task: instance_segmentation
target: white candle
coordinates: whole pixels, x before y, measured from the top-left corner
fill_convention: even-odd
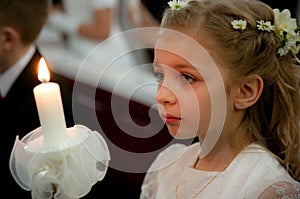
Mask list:
[[[50,75],[44,58],[41,58],[39,64],[38,78],[42,83],[36,86],[33,90],[38,111],[39,118],[44,138],[45,144],[54,144],[59,142],[67,138],[66,130],[66,126],[61,96],[60,89],[59,85],[57,83],[49,82],[50,79]]]

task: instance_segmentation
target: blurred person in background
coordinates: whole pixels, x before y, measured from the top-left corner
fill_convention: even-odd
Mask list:
[[[122,18],[124,24],[128,24],[126,29],[133,28],[140,28],[159,27],[162,17],[163,13],[165,9],[168,5],[168,0],[155,1],[147,0],[127,0],[125,7],[126,11],[122,14],[126,16]],[[136,42],[142,42],[146,46],[154,46],[154,42],[152,34],[149,35],[145,34],[143,35],[139,35],[133,39]],[[149,63],[153,61],[154,56],[153,55],[153,49],[144,49],[145,61]]]
[[[2,168],[0,178],[3,182],[2,190],[2,194],[9,198],[14,198],[31,199],[31,193],[22,189],[15,181],[9,169],[9,158],[17,136],[21,139],[26,135],[40,126],[40,123],[33,92],[33,88],[41,82],[38,79],[38,65],[39,61],[42,56],[36,45],[36,40],[47,18],[49,7],[49,0],[1,0],[0,3],[0,97],[0,121],[2,141],[1,146],[0,153]],[[51,81],[56,82],[60,85],[67,128],[74,125],[71,107],[71,91],[72,81],[59,74],[55,73],[49,67]]]
[[[89,60],[94,61],[101,65],[107,62],[108,59],[122,53],[123,51],[128,49],[128,42],[121,36],[116,38],[110,39],[110,37],[122,31],[120,25],[118,16],[119,0],[87,0],[83,1],[79,0],[61,0],[61,6],[53,6],[51,13],[49,16],[47,23],[48,28],[51,28],[61,32],[66,36],[66,49],[73,53],[76,56],[84,58],[89,55]],[[134,65],[134,58],[130,57],[126,60],[128,66]],[[95,53],[91,54],[92,49]],[[108,42],[104,40],[109,40]]]
[[[117,0],[89,0],[85,1],[75,0],[61,0],[61,4],[53,4],[48,20],[48,25],[64,33],[68,37],[67,42],[68,48],[80,53],[84,53],[89,50],[95,46],[95,42],[105,40],[109,35],[111,31],[111,25],[113,16],[113,8],[117,5]]]

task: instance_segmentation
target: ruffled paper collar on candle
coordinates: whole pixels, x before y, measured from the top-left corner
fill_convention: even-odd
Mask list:
[[[55,199],[76,198],[80,198],[87,194],[95,183],[102,180],[105,176],[110,158],[109,151],[105,141],[99,133],[91,130],[84,126],[80,125],[75,126],[67,129],[68,139],[56,146],[52,147],[43,145],[43,138],[41,128],[38,128],[25,136],[22,140],[16,139],[14,147],[11,154],[10,165],[11,173],[18,184],[25,190],[32,192],[32,198],[37,199],[51,199],[53,196]]]

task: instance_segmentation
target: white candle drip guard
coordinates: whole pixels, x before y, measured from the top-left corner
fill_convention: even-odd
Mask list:
[[[67,138],[55,144],[48,145],[45,143],[41,127],[40,127],[29,133],[25,137],[20,140],[17,135],[11,155],[9,164],[11,173],[19,186],[25,190],[30,191],[33,199],[76,199],[82,197],[88,193],[96,182],[102,180],[105,176],[110,158],[109,151],[106,143],[102,136],[97,132],[93,131],[82,125],[77,125],[67,129]]]

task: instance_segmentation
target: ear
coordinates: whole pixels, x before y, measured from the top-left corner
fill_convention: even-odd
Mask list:
[[[247,76],[243,81],[239,87],[237,93],[235,97],[234,105],[235,109],[245,109],[255,104],[259,98],[263,90],[263,82],[262,78],[258,75],[257,74],[254,74]]]
[[[9,51],[13,49],[17,44],[20,40],[20,38],[18,32],[14,29],[10,27],[2,27],[4,28],[0,29],[0,46],[2,51]]]

